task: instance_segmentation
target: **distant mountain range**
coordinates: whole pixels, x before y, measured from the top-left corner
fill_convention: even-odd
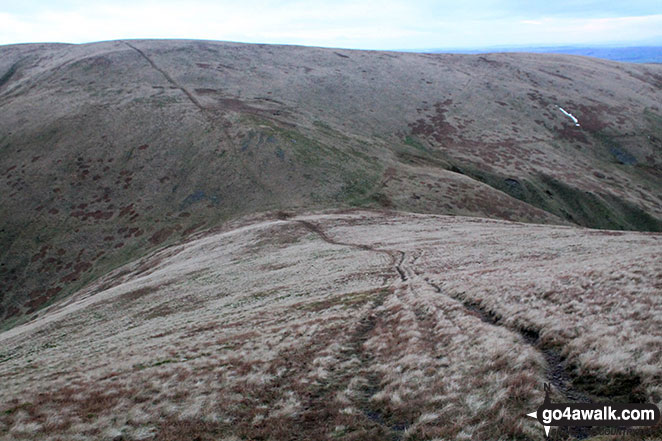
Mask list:
[[[451,50],[443,49],[422,50],[416,52],[439,53],[453,53],[472,54],[502,52],[545,53],[553,53],[575,55],[588,56],[622,62],[639,63],[662,63],[662,46],[615,47],[584,47],[561,46],[557,47],[497,47],[473,49],[455,49]]]

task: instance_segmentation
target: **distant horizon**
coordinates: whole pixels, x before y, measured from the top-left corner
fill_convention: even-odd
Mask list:
[[[367,50],[385,50],[416,51],[434,48],[453,50],[516,46],[531,47],[576,45],[593,47],[597,45],[624,46],[662,45],[662,7],[657,0],[634,0],[625,5],[605,3],[594,0],[560,0],[543,3],[520,0],[476,0],[468,2],[420,0],[338,0],[332,3],[316,0],[245,0],[239,3],[228,0],[190,0],[185,3],[177,0],[100,0],[92,3],[79,0],[25,0],[4,5],[0,11],[0,45],[39,42],[62,42],[75,44],[122,39],[196,39],[264,44],[282,44]]]
[[[662,48],[662,40],[658,42],[643,42],[621,43],[607,43],[585,44],[578,43],[576,44],[569,43],[555,44],[554,43],[533,45],[529,44],[500,44],[480,46],[464,47],[434,47],[414,49],[407,49],[404,51],[445,50],[455,51],[468,50],[499,49],[529,49],[533,48],[540,49],[553,49],[558,48],[565,49],[588,48],[649,48]]]
[[[9,45],[38,44],[47,44],[78,45],[102,43],[111,41],[132,40],[153,40],[214,41],[235,44],[251,44],[293,46],[343,50],[371,50],[391,52],[447,54],[483,54],[503,52],[508,53],[553,53],[571,55],[587,56],[621,62],[638,63],[662,63],[662,44],[610,45],[606,44],[598,45],[544,45],[536,46],[514,45],[503,45],[466,48],[432,48],[410,49],[360,49],[299,44],[256,43],[222,40],[181,38],[159,39],[145,38],[147,39],[127,39],[105,40],[81,43],[55,42],[14,43]]]
[[[182,37],[146,37],[142,38],[132,37],[128,38],[114,38],[79,42],[65,41],[31,41],[4,43],[0,43],[1,46],[40,44],[85,45],[116,41],[138,41],[142,40],[149,41],[169,40],[194,41],[209,41],[239,44],[271,45],[278,46],[296,46],[316,48],[350,50],[407,52],[420,53],[428,51],[445,51],[458,52],[463,51],[504,50],[553,49],[617,49],[640,48],[662,49],[662,40],[658,42],[605,43],[587,44],[556,43],[542,44],[499,44],[479,46],[436,46],[412,48],[400,48],[396,47],[379,49],[373,48],[360,48],[341,46],[298,43],[279,43],[256,41],[245,41],[224,39]]]
[[[491,50],[544,49],[580,49],[589,48],[612,49],[645,48],[662,48],[662,40],[654,42],[623,42],[590,44],[576,43],[552,43],[529,45],[531,44],[500,44],[476,46],[436,46],[412,48],[359,48],[342,46],[298,43],[280,43],[256,41],[245,41],[226,39],[182,37],[130,37],[125,38],[113,38],[78,42],[68,41],[34,41],[12,42],[8,43],[0,42],[0,46],[39,44],[83,45],[125,40],[129,41],[152,40],[169,40],[212,41],[239,44],[274,45],[279,46],[299,46],[303,47],[350,50],[405,52],[422,53],[428,51],[447,51],[454,52]]]

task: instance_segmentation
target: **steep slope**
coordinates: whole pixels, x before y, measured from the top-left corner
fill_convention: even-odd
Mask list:
[[[540,223],[572,223],[599,228],[661,230],[662,208],[660,194],[662,66],[627,65],[571,56],[504,54],[481,56],[407,54],[191,41],[119,41],[80,45],[19,45],[0,48],[0,203],[3,208],[0,218],[0,317],[7,327],[56,298],[64,297],[108,271],[155,248],[243,214],[272,209],[369,206],[421,212],[467,215]],[[559,106],[579,119],[578,128]]]
[[[110,274],[63,302],[39,313],[39,319],[0,334],[0,439],[157,439],[372,440],[407,439],[544,440],[541,424],[525,415],[542,404],[542,382],[554,384],[554,401],[650,401],[662,406],[661,363],[662,352],[661,245],[659,234],[605,231],[458,217],[358,211],[255,218],[236,223],[223,230],[199,234],[188,242],[165,248]],[[660,427],[646,439],[661,439]]]

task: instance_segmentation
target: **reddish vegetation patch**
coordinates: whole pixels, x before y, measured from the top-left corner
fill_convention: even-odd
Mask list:
[[[124,302],[132,302],[137,300],[148,294],[158,291],[163,285],[157,286],[152,286],[140,288],[120,295],[115,299],[104,301],[109,303],[116,304],[117,300]]]
[[[558,131],[561,138],[572,141],[576,141],[584,143],[588,143],[589,142],[585,135],[582,131],[581,127],[576,127],[578,126],[568,124],[564,124],[562,128]]]
[[[445,116],[448,110],[447,107],[453,104],[452,99],[448,99],[443,102],[434,104],[436,114],[429,118],[430,123],[423,119],[420,119],[410,125],[411,131],[413,135],[427,137],[431,136],[438,142],[444,144],[452,142],[452,135],[456,134],[457,130],[454,126],[447,122]]]
[[[140,262],[140,266],[135,270],[134,275],[137,276],[145,273],[155,268],[162,263],[166,256],[162,256],[151,259],[144,260]]]
[[[426,136],[430,136],[434,134],[434,128],[423,119],[419,119],[410,125],[412,134],[418,136],[422,135]]]
[[[6,424],[11,425],[15,413],[19,410],[26,412],[30,421],[41,425],[41,433],[55,433],[65,431],[69,428],[74,420],[84,421],[96,417],[101,414],[111,412],[121,398],[132,398],[137,391],[115,386],[109,390],[106,385],[100,386],[94,383],[79,384],[55,390],[43,392],[35,395],[22,403],[17,400],[13,400],[2,407],[2,419]],[[74,418],[67,418],[61,421],[54,421],[51,417],[54,409],[67,408]]]
[[[75,271],[82,272],[88,271],[92,266],[90,263],[86,262],[81,262],[74,265],[74,267]]]
[[[78,280],[79,273],[73,272],[69,274],[68,274],[60,279],[60,282],[67,283],[69,283]]]
[[[227,434],[227,427],[221,423],[189,418],[185,419],[177,417],[171,417],[164,419],[159,426],[158,440],[169,441],[185,439],[194,439],[202,441],[221,439]]]
[[[133,203],[124,207],[120,208],[119,217],[122,217],[128,214],[133,211],[134,204]]]
[[[161,243],[167,239],[173,232],[173,229],[171,228],[166,227],[166,228],[161,229],[154,233],[150,238],[150,242],[155,245],[157,245]]]
[[[77,263],[73,266],[74,271],[66,275],[59,280],[62,282],[67,283],[75,281],[80,277],[81,273],[89,271],[92,267],[92,263],[81,261],[81,255],[84,250],[81,250],[76,260]]]
[[[41,289],[36,289],[28,293],[28,297],[32,299],[34,299],[40,296],[43,292]]]
[[[612,110],[607,105],[589,106],[581,104],[576,106],[579,110],[578,119],[579,117],[581,126],[590,131],[599,131],[610,125],[604,119],[603,114],[608,113]]]
[[[34,255],[33,256],[31,260],[33,262],[43,259],[48,251],[48,250],[52,248],[50,245],[44,245],[40,250],[40,252]]]
[[[196,230],[203,226],[205,224],[204,222],[200,222],[193,225],[184,230],[181,234],[183,237],[187,236],[192,233]]]
[[[543,97],[539,92],[534,90],[535,91],[528,92],[527,95],[532,101],[535,101],[539,103],[542,107],[546,107],[550,104],[549,101],[544,98]]]
[[[78,210],[72,212],[69,216],[80,218],[80,220],[85,221],[90,218],[98,220],[108,220],[113,216],[114,212],[112,211],[103,211],[99,210],[93,211],[88,211]]]
[[[190,337],[199,333],[203,333],[217,329],[219,326],[217,322],[209,322],[201,326],[191,327],[187,328],[187,332],[186,337]],[[235,336],[227,337],[227,341],[233,340]],[[255,336],[259,334],[253,332],[250,336]],[[226,343],[225,339],[222,344]]]
[[[145,233],[140,229],[136,227],[133,228],[125,229],[123,230],[127,232],[125,233],[123,237],[125,238],[129,238],[133,236],[138,237]]]
[[[32,313],[39,309],[41,306],[54,297],[62,290],[62,286],[56,286],[43,291],[39,289],[31,291],[29,294],[30,301],[25,304],[28,308],[28,313]]]

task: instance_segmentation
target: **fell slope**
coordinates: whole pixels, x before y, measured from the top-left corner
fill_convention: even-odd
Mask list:
[[[526,415],[542,403],[542,382],[552,382],[555,400],[586,401],[605,400],[662,402],[660,378],[662,362],[661,242],[659,234],[605,231],[458,217],[358,211],[256,218],[163,249],[110,274],[56,306],[50,307],[36,320],[0,334],[0,439],[159,439],[275,439],[319,440],[418,439],[544,440],[542,426]]]
[[[7,328],[55,299],[65,297],[110,270],[163,245],[244,214],[282,208],[364,206],[555,224],[571,223],[600,228],[659,231],[661,227],[662,66],[629,65],[572,56],[507,54],[481,56],[411,54],[238,44],[201,41],[116,41],[82,45],[14,45],[0,49],[0,224],[0,318]],[[579,118],[579,128],[560,110],[559,106]]]

